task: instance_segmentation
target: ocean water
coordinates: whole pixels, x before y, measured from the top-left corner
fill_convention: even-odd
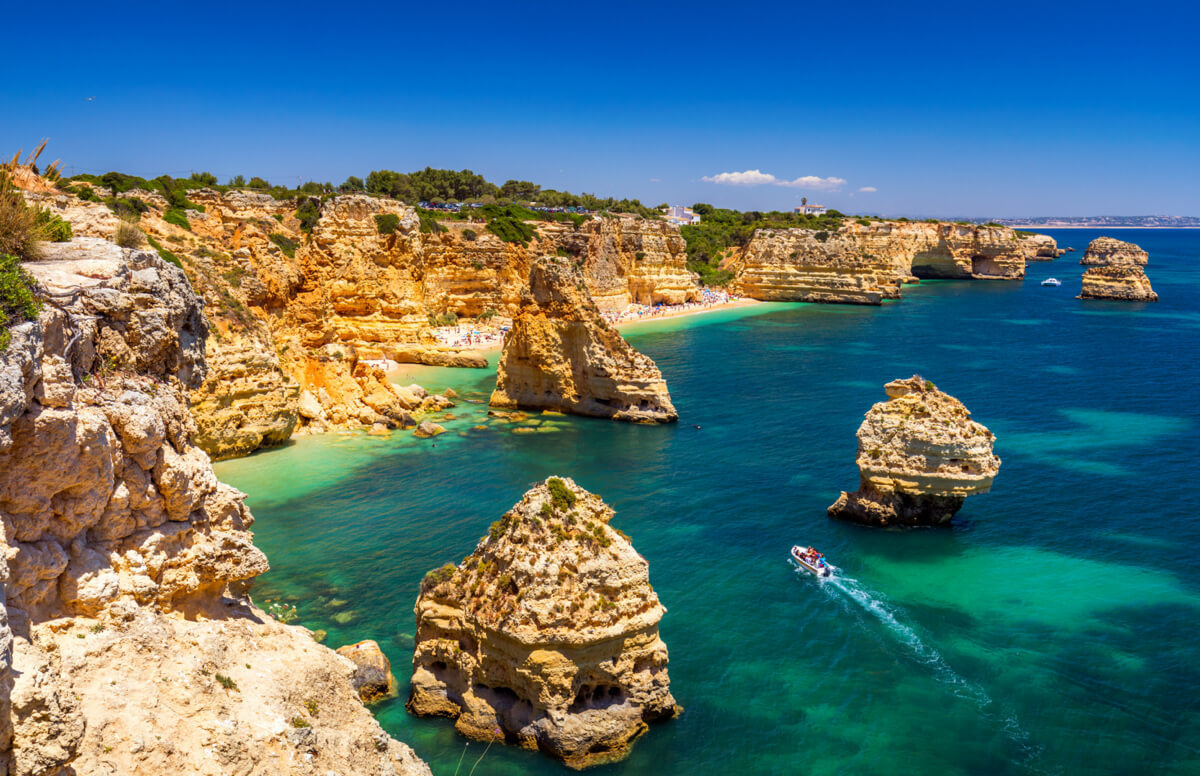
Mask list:
[[[1147,248],[1158,304],[1079,301],[1079,256],[1095,232],[1065,230],[1053,236],[1079,250],[1054,262],[1031,264],[1025,282],[926,282],[881,308],[775,304],[639,325],[625,335],[660,364],[682,422],[658,428],[568,417],[537,418],[531,434],[484,421],[486,406],[464,401],[436,440],[339,436],[301,439],[285,448],[217,465],[220,477],[249,493],[257,541],[273,564],[253,592],[259,604],[294,604],[301,624],[327,630],[330,646],[375,638],[393,662],[402,697],[374,707],[381,724],[430,763],[435,774],[562,774],[565,768],[543,756],[503,746],[466,745],[446,719],[415,719],[404,711],[418,582],[427,570],[462,557],[530,484],[551,474],[569,475],[617,509],[615,520],[650,563],[651,580],[669,611],[661,623],[675,698],[687,709],[680,719],[652,727],[625,762],[600,769],[611,774],[1200,774],[1200,523],[1194,478],[1200,467],[1200,232],[1151,230],[1114,232]],[[842,490],[857,487],[854,431],[888,380],[918,373],[936,382],[994,431],[1003,463],[991,494],[970,498],[951,528],[880,531],[831,521],[824,512]],[[482,371],[413,369],[401,379],[457,388],[468,401],[485,402],[495,376]],[[792,543],[816,544],[842,571],[825,583],[792,570],[786,555]],[[1051,274],[1064,281],[1058,289],[1038,285]]]

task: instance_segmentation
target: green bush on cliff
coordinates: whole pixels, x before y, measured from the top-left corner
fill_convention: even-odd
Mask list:
[[[419,232],[429,234],[438,234],[448,230],[439,223],[435,214],[429,211],[417,208],[419,220]]]
[[[6,350],[11,340],[10,328],[22,322],[35,319],[41,308],[41,302],[34,296],[34,281],[22,268],[18,257],[6,254],[0,256],[0,352]]]
[[[457,567],[453,563],[448,563],[437,569],[432,570],[425,575],[422,581],[421,588],[422,592],[426,592],[440,584],[450,581],[454,576],[457,571]]]
[[[489,221],[487,229],[505,242],[527,245],[536,234],[536,230],[531,226],[520,220],[506,216],[502,216]]]
[[[400,222],[399,216],[394,213],[376,214],[374,218],[378,233],[382,235],[390,235],[394,233],[398,227]]]
[[[298,243],[293,239],[282,233],[275,232],[268,235],[269,239],[289,258],[294,258]]]
[[[557,478],[551,478],[547,480],[547,486],[550,492],[552,501],[556,509],[560,511],[566,511],[572,508],[577,501],[577,497],[575,493],[569,489],[561,479]]]
[[[70,224],[48,210],[37,210],[35,219],[44,239],[54,242],[65,242],[72,239],[72,229]]]
[[[146,238],[149,244],[158,254],[163,260],[178,267],[182,268],[182,263],[178,257],[170,251],[164,248],[153,238],[147,235]]]
[[[300,222],[301,230],[306,233],[310,233],[320,217],[320,200],[314,197],[309,197],[301,201],[295,212],[295,216]]]
[[[170,208],[163,213],[163,220],[169,223],[180,227],[190,231],[191,227],[184,210],[175,208]]]

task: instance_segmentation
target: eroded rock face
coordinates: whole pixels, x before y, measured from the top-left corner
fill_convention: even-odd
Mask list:
[[[1063,255],[1064,251],[1059,249],[1054,238],[1043,234],[1019,234],[1026,261],[1051,261]]]
[[[877,305],[885,299],[899,298],[901,285],[911,278],[1018,279],[1024,276],[1025,250],[1013,229],[955,224],[874,221],[869,223],[845,220],[837,231],[819,231],[804,229],[758,229],[747,246],[735,254],[725,267],[735,274],[730,287],[734,292],[759,300],[824,302]]]
[[[529,290],[522,298],[521,308],[506,338],[490,405],[504,409],[537,408],[636,422],[671,422],[678,418],[659,370],[652,360],[634,349],[604,320],[590,298],[581,273],[570,260],[548,256],[535,262],[530,273]]]
[[[393,694],[395,687],[395,682],[391,670],[390,662],[374,640],[365,640],[354,644],[338,648],[335,653],[350,660],[355,666],[352,683],[363,702],[372,702]]]
[[[1090,243],[1080,263],[1090,267],[1083,273],[1080,299],[1102,299],[1122,301],[1152,302],[1159,300],[1143,268],[1148,262],[1148,254],[1137,245],[1101,236]]]
[[[1001,463],[992,451],[994,436],[986,427],[972,420],[966,408],[956,399],[938,390],[932,383],[917,376],[885,385],[889,399],[871,407],[858,431],[858,462],[861,484],[856,493],[843,493],[828,510],[831,517],[875,525],[932,525],[949,522],[969,495],[988,492]]]
[[[1090,242],[1079,264],[1087,266],[1145,266],[1148,262],[1148,253],[1135,244],[1108,237],[1100,237]]]
[[[480,740],[510,741],[551,754],[576,768],[621,759],[649,722],[674,716],[679,711],[669,690],[668,651],[657,630],[665,610],[648,582],[648,565],[623,534],[607,525],[614,513],[599,498],[565,479],[552,478],[530,490],[490,531],[460,566],[447,566],[426,576],[415,609],[418,625],[409,709],[417,714],[450,716],[461,734]]]
[[[243,598],[249,581],[267,568],[266,558],[252,543],[250,515],[241,493],[217,480],[207,455],[194,445],[187,396],[206,376],[203,343],[208,324],[183,272],[151,253],[105,248],[93,254],[25,265],[53,298],[36,321],[14,327],[12,344],[0,355],[0,521],[4,617],[0,618],[0,681],[8,713],[0,713],[0,759],[9,774],[176,772],[224,773],[273,771],[310,754],[325,772],[428,774],[405,747],[386,738],[361,706],[344,709],[338,698],[356,702],[348,665],[304,631],[277,624]],[[302,741],[291,733],[291,715],[307,710],[294,696],[298,676],[318,688],[335,713],[312,722]],[[218,672],[254,693],[212,695]]]

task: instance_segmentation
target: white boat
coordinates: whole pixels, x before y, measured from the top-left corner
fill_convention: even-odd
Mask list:
[[[811,547],[792,546],[791,556],[802,568],[819,577],[831,577],[832,567],[824,559],[823,555]]]
[[[1050,277],[1042,281],[1041,286],[1054,286],[1056,287],[1061,285],[1061,281],[1054,277]]]

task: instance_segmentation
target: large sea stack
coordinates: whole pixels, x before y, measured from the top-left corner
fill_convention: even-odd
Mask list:
[[[622,759],[649,723],[679,713],[669,688],[667,647],[659,637],[658,624],[665,612],[648,580],[648,565],[623,533],[607,525],[614,512],[599,498],[566,479],[551,478],[533,488],[495,524],[460,566],[448,565],[427,575],[416,603],[417,635],[409,710],[417,714],[453,717],[457,731],[473,739],[510,742],[553,755],[576,768]]]
[[[918,375],[908,379],[891,381],[885,387],[889,399],[871,407],[857,433],[860,488],[855,493],[843,493],[828,511],[831,517],[873,525],[933,525],[947,523],[958,512],[967,496],[988,492],[1001,463],[993,451],[994,436],[987,428],[973,420],[963,404]]]
[[[505,409],[547,409],[626,421],[650,423],[671,422],[678,418],[661,373],[653,361],[629,345],[600,315],[588,292],[582,273],[568,258],[547,257],[536,260],[531,268],[528,290],[522,294],[520,309],[507,336],[490,405]]]
[[[1100,237],[1090,243],[1080,263],[1089,267],[1082,276],[1081,299],[1103,299],[1123,301],[1158,301],[1158,296],[1153,290],[1143,268],[1148,262],[1148,253],[1137,245],[1107,237]]]

